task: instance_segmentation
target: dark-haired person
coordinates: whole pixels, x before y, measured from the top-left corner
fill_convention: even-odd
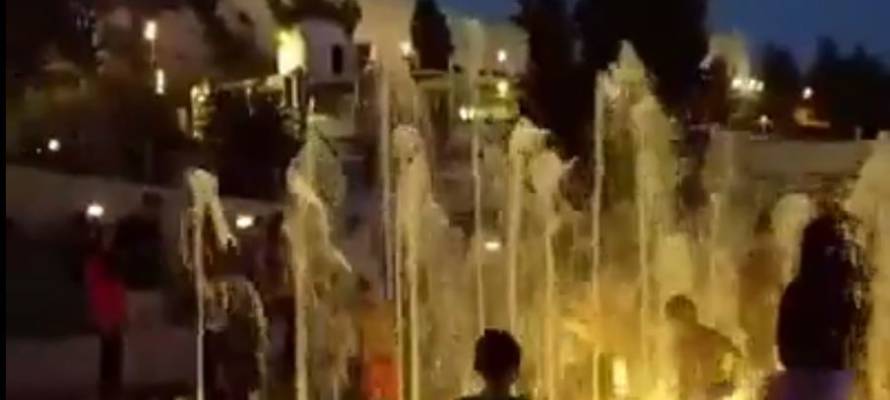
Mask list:
[[[723,398],[734,392],[734,365],[738,360],[740,353],[729,339],[717,331],[702,324],[698,319],[697,309],[692,300],[683,295],[675,295],[666,303],[665,312],[673,331],[673,348],[677,362],[679,400],[695,399],[716,399]]]
[[[521,362],[521,350],[519,345],[509,332],[499,330],[487,329],[477,341],[475,347],[474,370],[483,378],[485,385],[479,394],[462,398],[461,400],[515,400],[520,398],[512,394],[512,388],[517,379]]]
[[[770,383],[768,396],[769,400],[847,400],[853,395],[857,357],[861,354],[868,309],[857,301],[856,287],[863,271],[856,254],[857,247],[847,238],[842,217],[836,212],[828,212],[809,223],[803,232],[798,273],[783,293],[780,305],[777,334],[780,360],[787,370]]]

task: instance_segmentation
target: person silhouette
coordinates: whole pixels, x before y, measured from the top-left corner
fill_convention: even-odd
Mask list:
[[[733,374],[734,367],[727,368],[726,361],[733,361],[732,366],[740,359],[740,353],[731,340],[714,329],[704,325],[699,321],[696,307],[693,301],[684,295],[675,295],[666,303],[665,313],[673,329],[674,337],[672,346],[677,364],[679,399],[708,398],[721,398],[734,392]]]
[[[461,398],[461,400],[517,400],[521,398],[512,395],[512,388],[517,379],[521,361],[521,350],[519,345],[510,333],[502,330],[486,329],[482,336],[477,340],[475,347],[474,369],[484,380],[485,385],[482,391],[478,394]]]
[[[856,245],[846,237],[843,218],[836,213],[829,212],[820,216],[808,224],[803,232],[798,273],[785,290],[780,301],[777,335],[779,357],[786,370],[768,382],[768,400],[840,400],[850,398],[853,394],[857,356],[861,354],[868,317],[867,303],[857,301],[856,286],[863,270],[857,263]]]

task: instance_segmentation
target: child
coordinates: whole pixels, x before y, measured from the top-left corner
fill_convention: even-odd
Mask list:
[[[521,350],[515,339],[506,331],[488,329],[476,342],[475,351],[474,370],[481,375],[485,382],[485,386],[481,393],[474,396],[465,397],[461,400],[515,400],[519,398],[512,395],[510,390],[517,379],[521,360]]]

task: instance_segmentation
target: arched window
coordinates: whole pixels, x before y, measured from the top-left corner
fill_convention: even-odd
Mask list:
[[[344,54],[343,47],[338,44],[334,44],[331,49],[331,65],[332,71],[334,75],[342,75],[344,68]]]

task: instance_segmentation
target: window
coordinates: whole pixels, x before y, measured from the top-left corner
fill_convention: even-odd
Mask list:
[[[343,49],[341,45],[337,44],[332,46],[331,53],[331,65],[332,71],[334,75],[342,75],[344,68],[344,54]]]

